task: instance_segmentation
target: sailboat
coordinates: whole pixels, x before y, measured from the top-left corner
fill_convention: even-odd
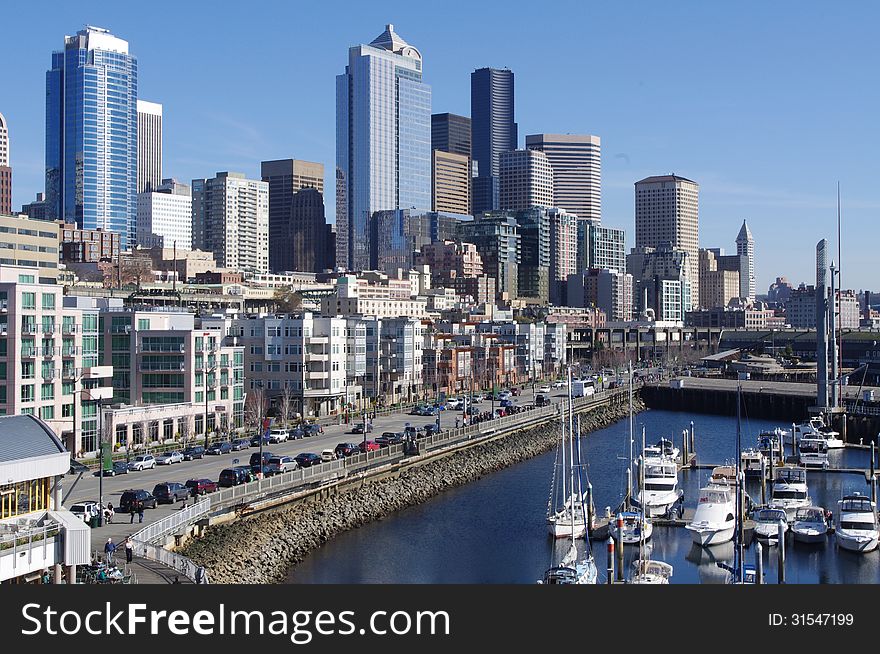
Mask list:
[[[639,544],[639,558],[632,563],[634,569],[628,582],[632,584],[669,584],[669,579],[673,573],[673,566],[663,561],[650,559],[646,551],[646,530],[642,529]],[[644,488],[644,466],[640,466],[640,487]],[[643,432],[642,445],[643,454],[645,449],[645,439]]]
[[[576,523],[578,519],[583,526],[587,524],[586,507],[581,490],[582,475],[578,469],[578,494],[582,499],[579,504],[580,516],[577,512],[578,503],[571,501],[568,513],[570,546],[567,553],[558,566],[554,566],[545,571],[542,583],[555,585],[562,584],[596,584],[598,579],[598,570],[591,552],[589,539],[585,539],[585,552],[582,556],[577,548]],[[564,457],[566,441],[566,427],[568,432],[569,464],[567,469],[570,490],[575,488],[575,444],[571,389],[571,371],[569,367],[568,402],[568,410],[567,421],[565,411],[562,412],[562,445],[561,450]],[[579,439],[580,435],[578,430],[577,443],[578,461],[580,450]]]

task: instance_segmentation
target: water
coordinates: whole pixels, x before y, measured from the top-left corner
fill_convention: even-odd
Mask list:
[[[567,544],[548,538],[545,519],[555,453],[550,452],[443,494],[374,523],[340,535],[309,555],[289,576],[289,583],[533,583],[566,552]],[[832,535],[823,545],[805,545],[788,540],[786,555],[786,581],[790,583],[880,583],[880,555],[878,551],[860,555],[837,549]],[[636,449],[640,446],[643,424],[648,445],[665,436],[681,446],[681,431],[694,422],[698,462],[710,464],[735,463],[736,422],[734,418],[651,410],[635,415]],[[724,583],[726,573],[715,565],[715,561],[732,562],[734,553],[732,543],[705,549],[692,545],[690,534],[682,528],[656,526],[650,544],[651,556],[674,565],[673,583]],[[628,420],[588,435],[582,447],[588,464],[597,510],[602,515],[605,506],[616,507],[623,497],[628,456]],[[861,474],[807,473],[812,502],[837,512],[837,501],[847,492],[871,493]],[[680,473],[686,508],[693,508],[710,471],[689,469]],[[871,453],[862,450],[831,450],[830,456],[833,467],[868,468]],[[767,420],[742,420],[742,447],[753,445],[759,431],[782,425]],[[764,547],[764,570],[767,583],[777,583],[777,547]],[[606,564],[605,543],[595,540],[592,545],[602,581]],[[753,500],[760,501],[760,484],[750,481],[747,488]],[[636,548],[627,547],[625,569],[628,575]],[[754,549],[746,549],[746,562],[754,563]]]

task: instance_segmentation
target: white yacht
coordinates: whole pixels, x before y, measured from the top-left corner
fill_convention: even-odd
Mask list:
[[[800,465],[810,468],[818,468],[825,469],[829,467],[828,448],[829,450],[828,442],[824,437],[818,434],[810,434],[801,437],[798,443],[798,453]]]
[[[686,527],[691,533],[693,542],[699,545],[704,546],[726,543],[732,539],[736,522],[735,517],[735,487],[719,483],[712,483],[701,489],[699,500],[693,519]]]
[[[665,457],[677,460],[680,454],[680,450],[675,446],[671,440],[662,437],[654,446],[649,446],[645,448],[645,458],[661,458]]]
[[[572,534],[576,538],[584,538],[587,532],[586,520],[584,519],[585,511],[586,494],[572,493],[564,502],[562,507],[558,508],[547,516],[548,532],[555,538],[570,538]]]
[[[756,477],[760,479],[763,469],[766,475],[767,468],[766,464],[762,467],[766,457],[758,450],[754,448],[749,448],[742,451],[740,456],[741,462],[741,467],[744,472],[745,476],[749,478]]]
[[[684,492],[678,488],[678,465],[674,459],[663,457],[640,458],[640,466],[644,466],[644,491],[640,490],[634,503],[643,510],[646,517],[670,516],[678,511],[676,505],[680,500]]]
[[[777,508],[782,509],[786,512],[789,521],[793,521],[797,510],[811,505],[811,501],[806,480],[806,468],[785,466],[776,469],[772,487],[771,499],[768,504],[769,508]]]
[[[576,584],[598,584],[598,570],[592,556],[580,557],[576,546],[573,541],[568,553],[560,563],[560,565],[552,567],[545,571],[543,579],[540,583],[551,585]]]
[[[653,530],[652,522],[644,516],[640,510],[636,509],[631,509],[619,513],[616,520],[609,524],[609,530],[616,542],[620,542],[621,538],[618,526],[618,521],[622,520],[623,524],[622,533],[622,542],[625,544],[637,544],[643,539],[646,541],[651,538]]]
[[[825,542],[830,525],[826,515],[826,511],[822,507],[812,506],[807,507],[803,507],[797,510],[791,529],[794,539],[799,542],[808,543],[818,543]]]
[[[856,552],[863,553],[872,551],[877,548],[880,535],[875,505],[869,498],[857,493],[848,495],[839,501],[839,518],[835,533],[839,547]]]
[[[837,449],[844,448],[845,444],[839,433],[830,426],[826,424],[823,416],[813,416],[807,421],[795,426],[795,434],[800,438],[813,435],[817,435],[825,439],[829,449]]]
[[[755,523],[754,532],[756,538],[766,545],[773,546],[778,544],[779,536],[779,526],[783,525],[783,533],[788,530],[788,521],[786,513],[783,509],[769,508],[762,508],[753,512],[752,517]]]
[[[633,562],[633,572],[628,583],[635,584],[669,584],[669,579],[673,573],[673,566],[663,561],[639,559]]]
[[[773,430],[761,432],[758,437],[758,449],[768,460],[772,458],[775,462],[782,459],[783,436],[785,433],[783,429],[777,428]]]

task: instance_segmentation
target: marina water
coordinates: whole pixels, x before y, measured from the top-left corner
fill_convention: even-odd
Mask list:
[[[555,454],[549,452],[435,497],[421,505],[402,510],[382,520],[342,534],[315,551],[290,573],[288,583],[534,583],[563,556],[569,541],[554,543],[547,533],[545,519]],[[640,449],[642,425],[649,445],[663,436],[681,446],[681,432],[694,422],[698,464],[735,464],[736,418],[651,410],[635,415],[635,450]],[[796,544],[789,535],[786,543],[786,583],[880,583],[880,553],[856,554],[837,548],[833,535],[820,545]],[[649,545],[651,557],[674,565],[671,583],[724,583],[727,574],[715,562],[733,562],[733,543],[707,548],[695,546],[685,528],[656,526]],[[624,496],[629,455],[627,419],[587,435],[582,442],[599,516],[609,505],[613,511]],[[837,518],[837,502],[845,493],[860,492],[870,497],[870,488],[861,474],[808,472],[807,479],[813,503],[831,509]],[[693,509],[711,471],[694,469],[680,473],[685,509]],[[870,450],[830,450],[831,467],[864,469],[870,466]],[[741,424],[743,449],[755,444],[759,431],[792,425],[744,418]],[[766,583],[777,582],[777,547],[763,547]],[[592,544],[602,583],[605,577],[606,543],[595,539]],[[760,502],[760,482],[749,480],[747,489],[754,502]],[[627,577],[638,548],[627,546],[625,556]],[[746,563],[754,563],[754,545],[746,549]]]

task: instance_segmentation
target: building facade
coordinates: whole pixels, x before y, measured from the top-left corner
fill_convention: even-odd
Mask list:
[[[699,304],[701,308],[708,309],[727,307],[731,300],[741,297],[740,271],[720,268],[719,263],[718,250],[700,248],[699,252],[700,300]]]
[[[431,114],[431,149],[449,153],[463,155],[470,159],[471,153],[471,118],[449,113]]]
[[[10,165],[10,153],[8,123],[5,117],[0,112],[0,214],[12,214],[12,169]]]
[[[369,44],[351,47],[345,72],[336,78],[337,117],[337,196],[336,227],[337,265],[356,270],[368,269],[370,260],[369,221],[374,212],[404,208],[429,209],[431,202],[431,88],[422,81],[422,53],[402,39],[389,23],[384,32]]]
[[[626,270],[626,239],[624,230],[603,226],[594,220],[582,220],[578,215],[579,221],[577,225],[578,233],[578,251],[577,255],[578,267],[578,272],[595,268],[615,270],[622,272]]]
[[[499,159],[499,201],[501,209],[514,211],[539,206],[548,208],[555,206],[553,190],[553,172],[549,161],[543,152],[536,150],[512,150],[501,153]]]
[[[473,215],[500,209],[500,156],[502,152],[516,149],[518,141],[514,109],[514,73],[508,69],[487,68],[476,69],[471,75],[471,158],[475,165],[477,175],[473,180],[472,196],[473,200],[472,211]]]
[[[598,224],[601,220],[601,141],[598,136],[588,135],[556,134],[536,134],[526,136],[526,149],[542,151],[546,156],[551,166],[553,175],[553,190],[555,206],[562,208],[581,219],[590,219]]]
[[[450,153],[434,149],[432,153],[432,198],[431,207],[433,211],[439,211],[465,215],[469,214],[470,208],[470,188],[471,178],[469,157],[465,155]]]
[[[66,36],[63,50],[52,54],[52,66],[46,77],[46,170],[45,191],[51,219],[60,219],[84,229],[101,229],[120,233],[123,248],[130,248],[136,238],[138,145],[137,104],[138,74],[137,59],[129,53],[128,43],[102,28],[87,27],[73,36]]]
[[[58,222],[33,220],[17,215],[0,215],[0,265],[13,265],[38,268],[38,282],[42,284],[53,284],[57,281],[59,270],[59,240],[60,226]]]
[[[473,221],[459,223],[459,237],[464,241],[474,243],[483,261],[484,270],[488,276],[495,278],[498,299],[512,299],[518,297],[518,269],[521,259],[521,246],[517,220],[513,215],[495,212],[475,216]]]
[[[737,254],[741,257],[745,257],[745,265],[740,271],[741,285],[740,296],[750,301],[754,301],[756,296],[756,283],[754,239],[745,219],[736,240]]]
[[[162,104],[150,102],[137,99],[137,129],[138,149],[137,194],[157,189],[162,180]]]
[[[143,247],[176,248],[182,250],[192,250],[192,200],[191,187],[174,179],[165,179],[155,185],[150,181],[150,190],[138,194],[137,243]]]
[[[558,305],[566,304],[566,286],[569,276],[577,273],[577,250],[578,240],[577,235],[578,217],[559,208],[550,208],[548,212],[550,227],[550,270],[549,274],[550,288],[550,303]]]

